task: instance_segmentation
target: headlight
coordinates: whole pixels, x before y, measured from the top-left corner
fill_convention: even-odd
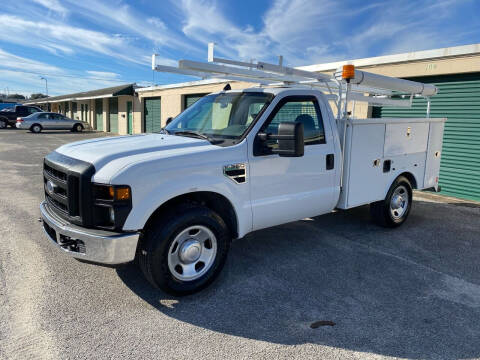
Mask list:
[[[93,221],[96,227],[104,229],[121,230],[122,227],[132,207],[132,195],[130,187],[126,185],[117,185],[93,184]]]

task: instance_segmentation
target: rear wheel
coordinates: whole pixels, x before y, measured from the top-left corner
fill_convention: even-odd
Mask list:
[[[38,124],[35,124],[31,126],[30,131],[34,133],[40,133],[42,130],[42,126]]]
[[[7,120],[3,119],[0,119],[0,129],[4,129],[7,128],[7,124],[8,124]]]
[[[231,238],[229,230],[222,218],[216,213],[208,208],[201,206],[188,205],[180,207],[164,218],[157,218],[147,228],[139,250],[139,264],[148,281],[154,286],[174,295],[185,295],[199,291],[209,285],[219,274],[226,260]]]
[[[73,132],[82,132],[83,130],[83,126],[80,124],[75,124],[72,129]]]
[[[394,181],[389,190],[385,199],[381,201],[370,204],[371,213],[374,221],[381,226],[390,227],[395,227],[399,226],[405,222],[410,212],[412,205],[412,187],[408,179],[402,176]]]

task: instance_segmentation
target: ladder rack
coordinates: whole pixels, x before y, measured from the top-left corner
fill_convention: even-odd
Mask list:
[[[349,101],[356,101],[365,102],[379,106],[388,106],[411,107],[413,97],[423,97],[427,99],[427,117],[429,117],[430,97],[437,93],[437,88],[431,84],[427,84],[375,74],[355,69],[352,65],[346,65],[331,75],[319,73],[283,66],[283,57],[279,56],[279,64],[273,64],[262,62],[245,62],[215,57],[214,52],[214,43],[208,43],[208,63],[188,60],[180,60],[177,67],[156,64],[156,54],[152,55],[152,70],[162,72],[174,73],[208,79],[208,78],[249,82],[265,86],[300,87],[317,88],[330,94],[328,98],[334,100],[337,108],[337,120],[348,120],[347,105]],[[350,76],[345,76],[346,67],[349,72]],[[401,99],[391,97],[401,95]]]

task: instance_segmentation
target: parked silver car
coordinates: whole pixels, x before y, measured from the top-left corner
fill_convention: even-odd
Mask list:
[[[16,127],[19,129],[24,129],[29,130],[34,133],[38,133],[45,129],[46,130],[70,130],[76,132],[80,132],[86,129],[90,129],[90,125],[86,122],[78,120],[71,119],[59,113],[45,112],[38,112],[25,117],[21,117],[17,118]]]

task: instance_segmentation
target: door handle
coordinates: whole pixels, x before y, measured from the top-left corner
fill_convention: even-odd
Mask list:
[[[334,154],[329,154],[327,155],[326,156],[326,170],[330,170],[334,169],[334,162],[335,164],[334,158]]]

